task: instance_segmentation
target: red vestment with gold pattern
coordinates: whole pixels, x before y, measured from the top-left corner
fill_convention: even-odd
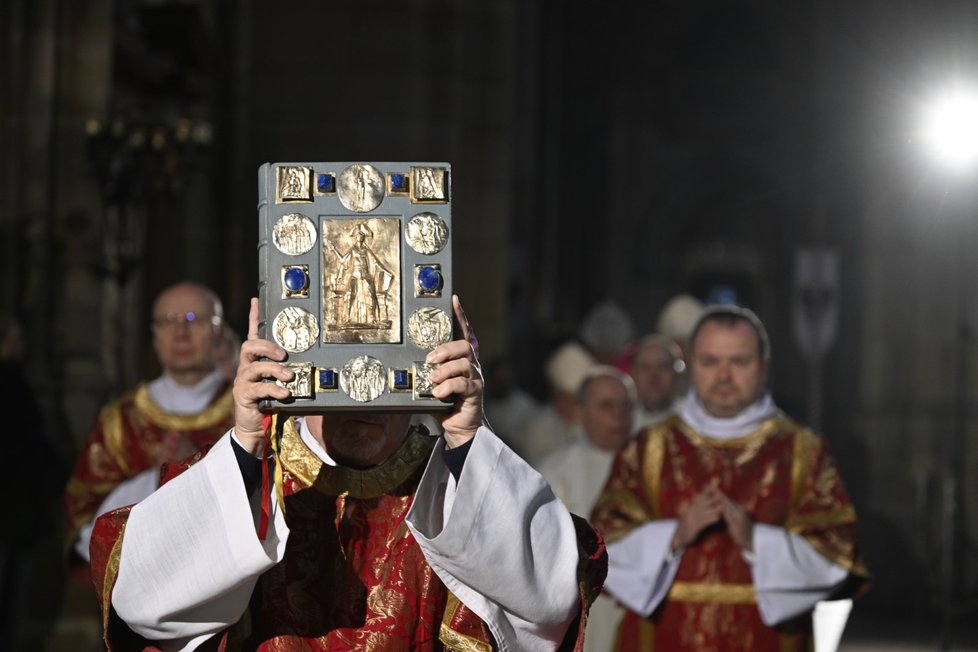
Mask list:
[[[292,420],[285,427],[279,455],[286,519],[290,532],[283,560],[259,578],[247,613],[229,630],[211,640],[214,649],[277,652],[361,650],[373,652],[447,650],[486,652],[495,649],[487,625],[449,591],[428,563],[404,520],[437,439],[415,428],[398,451],[381,465],[364,471],[326,465],[302,443]],[[93,534],[92,557],[93,577],[102,602],[107,644],[110,650],[157,649],[111,618],[110,602],[128,510],[120,510],[100,519]],[[582,558],[578,569],[583,612],[568,632],[562,650],[581,650],[587,610],[603,579],[604,544],[582,519],[576,522]]]
[[[618,540],[635,527],[656,519],[677,519],[699,490],[712,483],[747,509],[755,522],[778,526],[803,537],[823,556],[852,572],[855,577],[869,578],[855,544],[856,514],[822,438],[781,414],[764,422],[756,432],[732,439],[711,439],[697,434],[677,416],[642,432],[619,453],[606,486],[593,511],[591,522],[609,543]],[[707,529],[698,540],[684,551],[671,590],[648,619],[628,610],[619,629],[616,651],[651,652],[801,651],[812,649],[810,612],[770,628],[760,620],[750,567],[722,524]]]
[[[164,412],[151,398],[145,383],[102,408],[83,443],[65,492],[64,505],[66,520],[66,549],[74,544],[80,528],[91,521],[107,495],[120,484],[161,463],[161,452],[167,438],[176,435],[185,436],[199,451],[211,446],[233,426],[233,401],[229,387],[217,393],[210,405],[203,412],[187,415]]]

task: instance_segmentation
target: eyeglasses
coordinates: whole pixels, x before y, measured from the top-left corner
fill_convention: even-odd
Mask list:
[[[171,332],[181,325],[186,325],[188,329],[201,330],[211,326],[219,326],[222,322],[222,318],[216,315],[210,316],[199,315],[191,310],[185,313],[168,313],[164,316],[160,317],[154,317],[152,324],[153,329],[160,332]]]

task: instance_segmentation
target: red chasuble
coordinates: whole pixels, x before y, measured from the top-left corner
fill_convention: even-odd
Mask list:
[[[214,638],[214,649],[278,652],[359,650],[372,652],[446,650],[485,652],[495,649],[487,626],[448,590],[429,565],[404,520],[436,440],[423,429],[413,429],[399,450],[380,466],[363,471],[326,466],[302,442],[291,419],[285,425],[280,450],[285,513],[290,532],[284,559],[260,577],[247,614],[223,635]],[[111,620],[110,597],[116,574],[127,509],[99,519],[93,537],[93,576],[101,598],[109,650],[132,649],[118,645],[134,635]],[[584,521],[578,523],[581,558],[579,575],[583,611],[568,632],[563,650],[581,650],[587,609],[603,582],[606,560],[603,543]],[[157,649],[145,642],[141,649]]]
[[[855,512],[822,438],[781,414],[765,422],[757,431],[735,439],[718,440],[701,437],[675,416],[660,425],[645,430],[619,453],[607,484],[592,513],[592,523],[608,542],[617,540],[639,524],[658,519],[675,519],[704,486],[714,482],[723,492],[746,507],[756,522],[779,526],[804,537],[817,551],[838,565],[848,568],[856,578],[869,578],[855,544]],[[811,619],[808,613],[772,628],[761,623],[750,569],[727,531],[719,526],[707,530],[682,556],[675,581],[664,601],[647,620],[628,610],[619,629],[617,650],[651,652],[799,651],[811,649]]]
[[[180,415],[164,412],[151,398],[145,383],[101,409],[83,444],[65,491],[66,549],[74,544],[80,528],[91,521],[106,496],[122,482],[158,465],[166,438],[176,433],[186,436],[200,451],[211,446],[233,426],[233,401],[230,388],[218,394],[209,406],[200,414]]]

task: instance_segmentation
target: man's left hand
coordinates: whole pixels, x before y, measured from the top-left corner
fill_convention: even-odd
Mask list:
[[[480,426],[485,422],[483,407],[483,397],[484,381],[478,359],[478,342],[456,295],[452,295],[453,308],[462,339],[454,340],[434,348],[426,357],[426,362],[439,365],[431,371],[431,379],[434,384],[433,395],[440,400],[451,400],[454,396],[454,405],[447,413],[435,415],[441,422],[448,447],[454,448],[471,440]]]
[[[727,525],[728,532],[738,547],[744,550],[753,551],[753,519],[745,507],[721,492],[721,509],[723,517]]]

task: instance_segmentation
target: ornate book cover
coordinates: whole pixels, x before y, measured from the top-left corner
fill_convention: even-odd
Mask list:
[[[431,396],[430,369],[423,360],[428,351],[453,337],[452,298],[451,168],[448,163],[406,162],[268,162],[259,167],[259,334],[285,349],[297,378],[288,384],[294,397],[286,402],[267,401],[264,410],[306,413],[333,410],[433,411],[449,407]]]

